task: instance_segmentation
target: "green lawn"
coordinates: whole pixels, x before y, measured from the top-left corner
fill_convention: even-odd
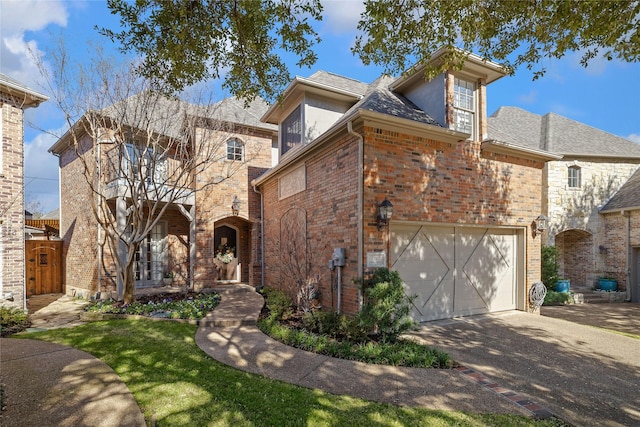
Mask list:
[[[288,384],[240,371],[221,364],[207,356],[195,343],[196,326],[182,323],[141,320],[116,320],[92,323],[72,328],[20,335],[19,337],[37,339],[69,345],[92,354],[111,366],[127,385],[142,409],[149,426],[154,422],[159,426],[443,426],[555,426],[554,421],[538,421],[525,417],[502,415],[480,415],[402,407],[372,402],[346,396],[337,396]]]

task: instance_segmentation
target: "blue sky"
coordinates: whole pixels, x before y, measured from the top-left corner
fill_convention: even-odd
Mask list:
[[[538,114],[555,113],[640,143],[640,65],[598,59],[585,69],[579,63],[579,54],[572,54],[562,59],[543,62],[548,71],[543,78],[532,82],[532,73],[524,68],[517,70],[515,76],[503,78],[487,87],[489,115],[502,106],[517,106]],[[46,52],[61,34],[74,59],[80,62],[87,53],[89,40],[106,42],[95,30],[95,26],[117,28],[119,21],[109,13],[105,1],[19,0],[0,0],[0,71],[38,91],[44,91],[38,71],[28,50]],[[370,83],[380,75],[381,68],[365,67],[349,50],[354,41],[359,14],[363,9],[361,1],[324,0],[325,18],[317,27],[323,41],[316,49],[319,59],[312,69],[297,69],[291,60],[289,68],[292,75],[308,76],[321,69]],[[55,141],[55,137],[25,125],[25,191],[27,201],[39,201],[44,211],[58,208],[58,182],[57,159],[46,151]],[[51,103],[44,103],[39,108],[27,110],[26,119],[58,136],[64,132],[64,119]]]

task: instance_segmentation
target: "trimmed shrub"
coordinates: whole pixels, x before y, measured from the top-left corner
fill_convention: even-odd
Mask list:
[[[261,291],[265,298],[266,306],[269,311],[269,318],[277,321],[289,317],[293,312],[293,300],[283,291],[272,288],[266,287]]]
[[[541,268],[542,280],[548,291],[555,291],[556,283],[559,278],[559,271],[558,252],[556,247],[552,246],[543,246],[541,254],[542,256],[542,263]]]
[[[402,280],[397,271],[391,271],[385,268],[378,268],[371,278],[362,281],[363,291],[365,298],[364,305],[357,317],[360,327],[368,333],[379,337],[383,342],[395,342],[401,334],[415,328],[416,324],[409,316],[412,304],[417,296],[406,296],[402,284]]]

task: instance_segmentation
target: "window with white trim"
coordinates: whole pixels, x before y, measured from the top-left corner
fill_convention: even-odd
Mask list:
[[[167,164],[166,159],[162,155],[157,153],[150,147],[143,147],[128,143],[122,146],[120,173],[122,178],[128,178],[131,182],[146,181],[149,185],[153,182],[157,184],[162,184],[167,178]]]
[[[472,139],[475,137],[475,123],[476,109],[475,92],[476,86],[474,82],[464,80],[456,77],[454,81],[454,126],[455,130],[470,134]]]
[[[581,168],[578,166],[573,165],[575,166],[570,166],[568,169],[568,180],[567,184],[569,188],[580,188],[581,186]]]
[[[240,141],[236,139],[232,139],[227,142],[227,160],[238,161],[243,161],[244,157],[244,144]]]
[[[293,111],[287,118],[282,121],[280,126],[281,144],[281,155],[283,155],[289,150],[302,143],[302,110],[300,105],[293,110]]]

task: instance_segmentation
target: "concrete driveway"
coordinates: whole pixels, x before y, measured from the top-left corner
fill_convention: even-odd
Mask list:
[[[640,426],[640,340],[617,333],[561,319],[518,312],[501,313],[425,323],[415,335],[428,344],[449,353],[454,360],[481,373],[501,385],[517,392],[544,406],[566,421],[578,426]],[[610,310],[629,309],[629,304],[607,304]],[[640,306],[635,305],[636,310],[631,310],[632,321],[640,320]],[[598,308],[604,316],[604,308]]]

